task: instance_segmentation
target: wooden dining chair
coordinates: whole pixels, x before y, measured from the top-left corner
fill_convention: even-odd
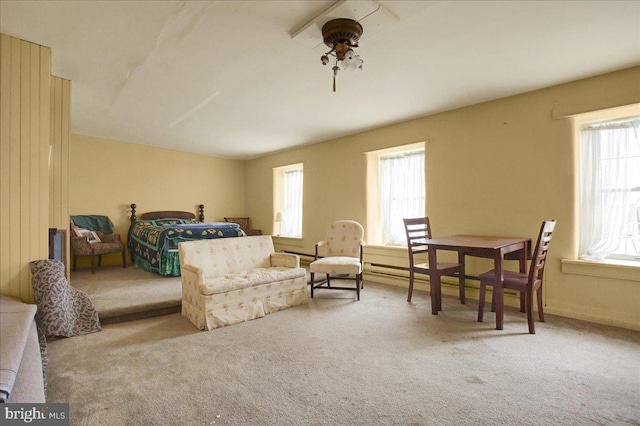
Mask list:
[[[425,274],[430,274],[430,270],[435,266],[427,263],[416,263],[416,255],[424,254],[428,254],[428,248],[424,243],[424,239],[432,239],[429,217],[421,217],[419,218],[403,218],[404,223],[409,257],[409,285],[407,302],[411,302],[414,283],[414,278],[416,273]],[[458,263],[436,263],[435,268],[439,277],[444,276],[458,276],[459,280],[459,298],[462,304],[465,304],[465,270],[463,261]],[[431,284],[431,291],[441,292],[439,288],[435,288]],[[437,300],[440,300],[440,294],[437,294]]]
[[[539,321],[544,322],[544,318],[542,296],[542,291],[543,277],[547,254],[552,236],[556,223],[555,221],[543,221],[540,230],[535,250],[534,250],[528,274],[524,273],[508,271],[504,271],[504,288],[518,291],[520,294],[520,310],[527,313],[527,317],[530,334],[535,334],[535,330],[533,314],[533,293],[536,291]],[[480,287],[478,317],[479,322],[483,322],[486,286],[495,286],[495,272],[492,270],[480,275]],[[495,298],[492,297],[491,311],[495,312]]]

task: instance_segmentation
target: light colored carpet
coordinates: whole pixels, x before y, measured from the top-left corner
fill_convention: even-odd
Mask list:
[[[78,269],[71,274],[70,285],[87,293],[99,313],[101,323],[134,319],[166,313],[180,312],[182,294],[181,277],[168,277],[138,269],[131,266],[124,268],[120,266],[104,266],[96,270],[96,274],[92,274],[90,268]]]
[[[405,290],[367,282],[360,302],[354,302],[354,292],[320,291],[312,302],[244,323],[207,332],[197,330],[188,320],[176,314],[104,326],[100,333],[50,341],[48,402],[70,402],[72,425],[501,425],[640,425],[640,333],[552,316],[536,325],[537,335],[528,335],[525,315],[507,307],[503,332],[494,330],[494,316],[488,313],[484,324],[476,321],[477,304],[471,301],[465,307],[451,297],[443,297],[444,312],[437,316],[431,315],[427,293],[415,292],[413,303],[407,303]]]

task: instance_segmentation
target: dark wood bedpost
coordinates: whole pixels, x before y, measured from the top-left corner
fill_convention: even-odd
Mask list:
[[[137,220],[136,213],[136,204],[132,204],[130,205],[131,211],[131,215],[130,219],[131,223],[133,223]]]
[[[204,222],[204,204],[200,204],[199,207],[199,220],[200,222]]]

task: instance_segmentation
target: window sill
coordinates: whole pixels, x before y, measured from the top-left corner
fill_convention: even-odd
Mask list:
[[[404,246],[398,246],[379,244],[370,244],[366,243],[364,247],[367,248],[377,249],[392,250],[396,250],[406,252],[408,247]]]
[[[599,277],[640,282],[640,263],[631,261],[613,260],[598,262],[570,259],[561,259],[563,273]]]
[[[302,246],[303,242],[303,238],[301,237],[291,237],[275,235],[272,235],[273,240],[278,242],[282,244],[288,244]]]

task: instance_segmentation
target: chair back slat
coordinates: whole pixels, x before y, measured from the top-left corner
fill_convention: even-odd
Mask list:
[[[428,246],[424,245],[424,240],[431,238],[431,231],[429,219],[428,217],[422,217],[418,218],[404,218],[405,232],[406,235],[410,266],[414,266],[414,255],[428,253]]]
[[[533,285],[535,281],[542,280],[546,263],[547,254],[555,226],[557,222],[553,221],[546,221],[542,222],[538,238],[532,259],[528,279],[529,285]]]

